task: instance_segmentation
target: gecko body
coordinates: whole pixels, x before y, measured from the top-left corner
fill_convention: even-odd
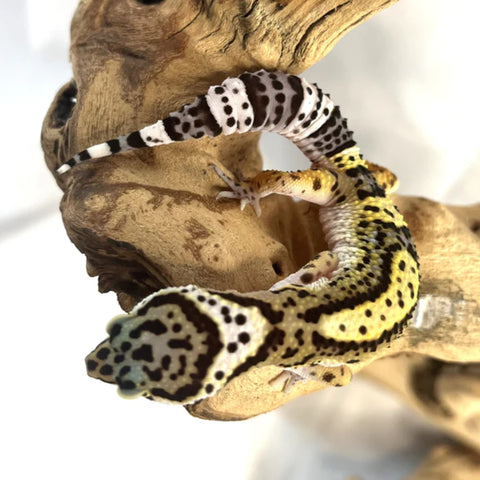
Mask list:
[[[390,172],[363,159],[339,109],[317,86],[295,76],[264,70],[228,79],[156,124],[84,150],[60,167],[57,172],[64,173],[83,161],[137,148],[149,147],[206,136],[265,130],[279,133],[294,142],[312,162],[312,169],[298,172],[265,171],[240,183],[216,166],[212,167],[231,189],[220,193],[218,197],[240,200],[242,207],[250,203],[260,216],[260,199],[273,193],[287,195],[320,204],[320,219],[329,249],[320,253],[299,270],[265,291],[251,292],[219,291],[193,286],[166,288],[147,297],[128,314],[113,319],[107,329],[109,336],[86,359],[88,375],[118,385],[121,394],[128,397],[144,396],[157,401],[188,404],[213,395],[229,381],[254,366],[275,365],[283,367],[292,386],[298,379],[312,378],[343,385],[349,378],[349,365],[369,358],[401,334],[412,315],[417,302],[419,282],[418,258],[408,227],[386,192],[393,189],[397,179]]]

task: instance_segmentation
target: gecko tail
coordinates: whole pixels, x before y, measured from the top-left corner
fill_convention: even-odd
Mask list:
[[[66,162],[61,165],[56,171],[56,173],[60,175],[65,173],[79,163],[80,163],[84,160],[86,160],[92,158],[87,149],[83,151],[71,158]]]
[[[68,171],[76,165],[90,159],[97,159],[110,156],[114,154],[124,152],[135,149],[155,146],[161,143],[171,143],[166,138],[157,141],[157,139],[153,142],[149,134],[150,130],[154,129],[157,125],[151,125],[139,131],[132,132],[128,135],[121,136],[111,140],[90,147],[75,155],[62,165],[55,171],[60,175]]]
[[[227,78],[219,85],[211,86],[206,94],[198,96],[190,103],[173,112],[166,118],[144,128],[83,150],[57,169],[57,174],[63,174],[77,164],[89,159],[104,157],[134,149],[161,145],[193,139],[238,133],[264,131],[275,132],[291,140],[313,163],[325,157],[330,157],[356,144],[353,138],[353,132],[347,129],[347,121],[341,114],[338,106],[335,106],[328,95],[323,93],[316,85],[298,77],[284,73],[260,71],[251,73],[246,72],[235,78]]]

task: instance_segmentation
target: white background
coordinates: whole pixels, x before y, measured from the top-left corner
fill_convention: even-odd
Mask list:
[[[0,7],[0,124],[3,171],[0,193],[0,251],[2,306],[0,361],[1,382],[0,437],[0,478],[10,479],[191,478],[208,479],[308,479],[343,480],[351,474],[370,480],[400,479],[409,473],[441,435],[380,388],[355,379],[350,386],[304,397],[275,412],[241,423],[215,423],[191,418],[183,409],[141,400],[128,402],[117,397],[114,389],[85,375],[83,357],[104,335],[105,322],[120,311],[113,294],[99,295],[95,280],[86,276],[84,258],[66,238],[58,209],[61,194],[44,165],[39,142],[41,123],[56,90],[72,76],[68,60],[68,24],[77,0],[2,0]],[[478,201],[480,142],[478,132],[479,92],[477,2],[473,1],[404,0],[349,33],[322,62],[305,73],[305,77],[318,83],[341,107],[368,159],[393,168],[402,182],[400,193],[426,196],[442,201],[461,203]],[[301,169],[308,165],[298,152],[282,139],[268,135],[262,141],[267,167]]]

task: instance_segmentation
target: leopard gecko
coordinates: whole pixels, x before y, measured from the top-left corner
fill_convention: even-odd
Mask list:
[[[253,367],[275,365],[283,368],[282,380],[286,389],[307,378],[342,385],[349,381],[351,374],[348,365],[371,358],[377,350],[389,347],[390,342],[399,336],[412,316],[418,299],[419,265],[416,250],[407,226],[388,194],[396,185],[396,177],[387,170],[363,159],[339,109],[316,85],[294,75],[261,70],[227,79],[164,119],[142,129],[86,149],[60,166],[57,173],[62,174],[88,159],[104,157],[142,147],[153,147],[200,137],[259,131],[275,132],[291,140],[312,161],[311,169],[296,172],[264,171],[249,180],[239,181],[214,164],[213,169],[228,186],[217,198],[240,200],[242,209],[250,204],[260,216],[260,199],[274,193],[298,198],[320,205],[319,218],[330,250],[320,252],[308,263],[267,290],[246,293],[214,290],[193,285],[163,289],[147,297],[128,314],[114,318],[107,327],[108,337],[85,359],[89,376],[118,385],[119,392],[126,397],[142,396],[161,402],[189,404],[213,395],[234,378]]]

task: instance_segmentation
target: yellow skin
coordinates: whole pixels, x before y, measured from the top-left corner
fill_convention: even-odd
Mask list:
[[[320,218],[329,249],[319,254],[301,269],[266,291],[246,293],[214,291],[193,286],[164,289],[143,300],[131,313],[113,319],[108,328],[109,337],[86,358],[89,375],[118,385],[121,394],[128,397],[143,396],[156,401],[187,404],[212,395],[233,378],[255,366],[274,365],[285,367],[284,374],[276,380],[287,392],[298,379],[312,378],[337,385],[347,384],[352,375],[347,365],[366,359],[376,351],[387,347],[402,331],[411,317],[418,298],[419,276],[417,255],[406,224],[386,192],[396,188],[396,177],[387,170],[363,160],[357,147],[350,147],[335,155],[318,159],[310,170],[295,172],[265,171],[245,182],[237,182],[216,167],[216,171],[232,190],[220,193],[218,197],[241,200],[242,208],[250,203],[260,216],[260,199],[273,193],[291,196],[321,205]]]

